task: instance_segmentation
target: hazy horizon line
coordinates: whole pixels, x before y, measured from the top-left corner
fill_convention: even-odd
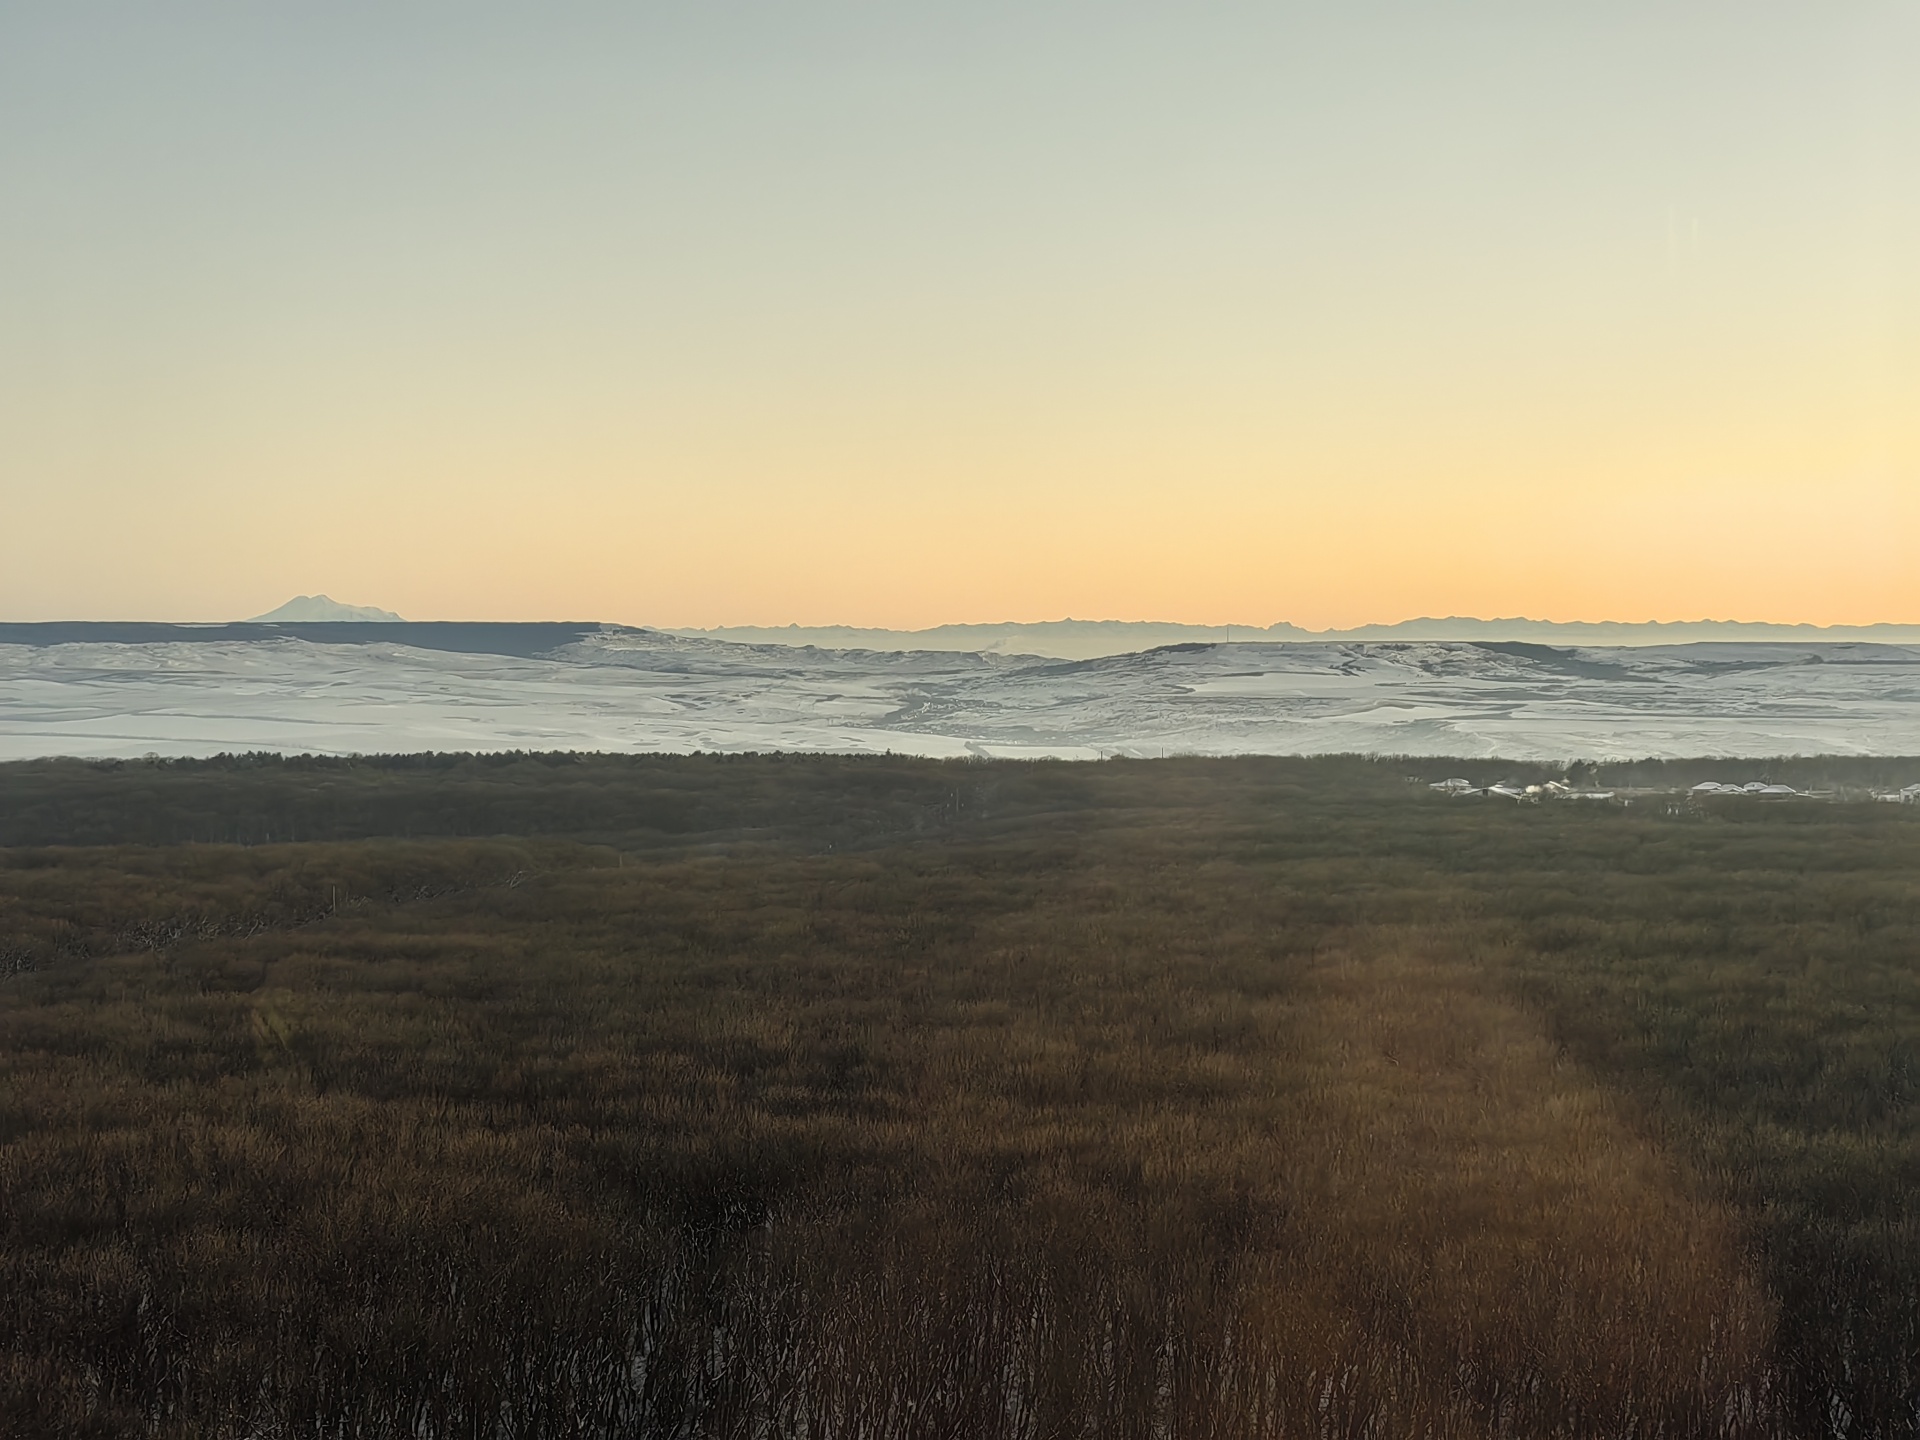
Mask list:
[[[1920,629],[1920,619],[1822,622],[1701,616],[1670,619],[1562,619],[1520,614],[1493,616],[1425,613],[1396,619],[1314,627],[1282,619],[1268,623],[1066,616],[1045,619],[951,620],[922,625],[866,623],[847,621],[754,621],[696,625],[608,619],[596,616],[483,618],[444,615],[395,617],[402,623],[503,624],[603,624],[673,633],[716,633],[726,631],[856,631],[897,634],[923,634],[946,630],[1024,628],[1055,626],[1144,627],[1257,632],[1289,631],[1309,635],[1330,635],[1424,624],[1532,625],[1568,628],[1663,628],[1710,625],[1812,630]],[[279,621],[257,616],[210,619],[176,619],[122,616],[0,620],[7,625],[70,624],[146,624],[206,627],[247,624],[388,623],[350,619]]]
[[[1281,619],[1268,624],[1164,619],[1081,618],[1072,615],[1040,620],[956,620],[924,625],[885,625],[839,621],[735,622],[703,626],[642,626],[680,631],[714,631],[732,629],[836,629],[918,633],[942,629],[1075,624],[1086,625],[1152,625],[1187,628],[1260,630],[1292,629],[1315,635],[1423,623],[1526,624],[1565,626],[1618,626],[1741,625],[1811,629],[1920,628],[1920,619],[1828,622],[1768,620],[1706,616],[1651,620],[1593,619],[1562,619],[1523,615],[1487,616],[1425,613],[1391,620],[1313,627]]]

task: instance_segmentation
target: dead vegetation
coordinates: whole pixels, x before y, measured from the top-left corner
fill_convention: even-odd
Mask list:
[[[775,842],[641,858],[550,839],[12,851],[0,865],[0,921],[27,965],[0,988],[0,1414],[19,1435],[1684,1436],[1874,1433],[1905,1398],[1896,1297],[1912,1259],[1897,1243],[1862,1270],[1860,1235],[1899,1236],[1912,1138],[1898,1095],[1867,1118],[1844,1077],[1898,1061],[1920,1000],[1893,960],[1914,937],[1913,828],[1834,812],[1827,826],[1666,826],[1633,816],[1410,809],[1401,782],[1348,762],[925,768],[929,796],[969,787],[942,827],[920,827],[911,790],[886,800],[909,834],[846,854]],[[1662,1046],[1691,1013],[1692,1063],[1733,1065],[1732,1026],[1759,1067],[1810,1046],[1830,1081],[1759,1071],[1703,1094]],[[1852,1198],[1821,1200],[1819,1165],[1732,1169],[1798,1124],[1805,1153],[1840,1154]],[[1795,925],[1793,975],[1752,940]],[[1847,993],[1879,1007],[1841,1023]]]

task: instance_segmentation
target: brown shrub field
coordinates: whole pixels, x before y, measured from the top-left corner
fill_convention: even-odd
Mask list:
[[[0,1425],[21,1436],[1860,1436],[1905,1433],[1916,1415],[1920,824],[1898,807],[1518,807],[1440,800],[1395,763],[1334,759],[967,766],[896,759],[510,759],[0,767],[14,847],[0,852]],[[173,811],[228,844],[165,836]]]

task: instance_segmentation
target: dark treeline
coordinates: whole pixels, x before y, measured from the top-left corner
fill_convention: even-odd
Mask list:
[[[0,846],[213,843],[245,845],[390,837],[560,835],[635,848],[777,837],[820,847],[913,832],[950,818],[965,768],[892,757],[797,757],[781,755],[619,756],[508,753],[334,758],[246,754],[205,760],[41,761],[0,765]]]
[[[1920,819],[1907,806],[1753,806],[1738,812],[1456,803],[1414,782],[1496,766],[1326,759],[985,766],[903,760],[529,757],[0,767],[6,821],[25,842],[0,857],[0,1432],[25,1435],[1883,1436],[1911,1428],[1919,1399],[1920,1215]],[[175,844],[154,828],[176,813],[204,824],[303,819],[299,843]]]
[[[1137,796],[1129,777],[1145,762],[1118,760],[1096,766],[924,760],[900,756],[695,755],[691,756],[503,753],[348,757],[233,755],[204,760],[49,760],[0,764],[0,847],[79,845],[261,844],[402,837],[556,836],[638,850],[761,839],[813,849],[879,843],[952,829],[957,822],[1028,817],[1054,808],[1106,810],[1117,803],[1160,803],[1152,790]],[[1837,757],[1548,764],[1482,760],[1273,757],[1232,761],[1174,761],[1172,767],[1210,766],[1263,787],[1286,785],[1315,789],[1338,781],[1351,800],[1398,803],[1402,782],[1458,774],[1482,784],[1508,779],[1532,782],[1571,775],[1585,785],[1680,789],[1703,780],[1769,781],[1854,794],[1920,782],[1920,759]]]

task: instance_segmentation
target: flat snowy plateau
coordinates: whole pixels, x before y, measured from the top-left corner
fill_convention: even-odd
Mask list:
[[[772,750],[1088,758],[1108,755],[1365,753],[1554,759],[1724,755],[1920,754],[1920,645],[1737,643],[1565,649],[1520,643],[1374,642],[1185,645],[1089,660],[955,653],[836,650],[740,644],[595,625],[249,625],[205,626],[0,625],[0,758],[190,756],[256,750],[321,754],[570,749],[615,751]]]

